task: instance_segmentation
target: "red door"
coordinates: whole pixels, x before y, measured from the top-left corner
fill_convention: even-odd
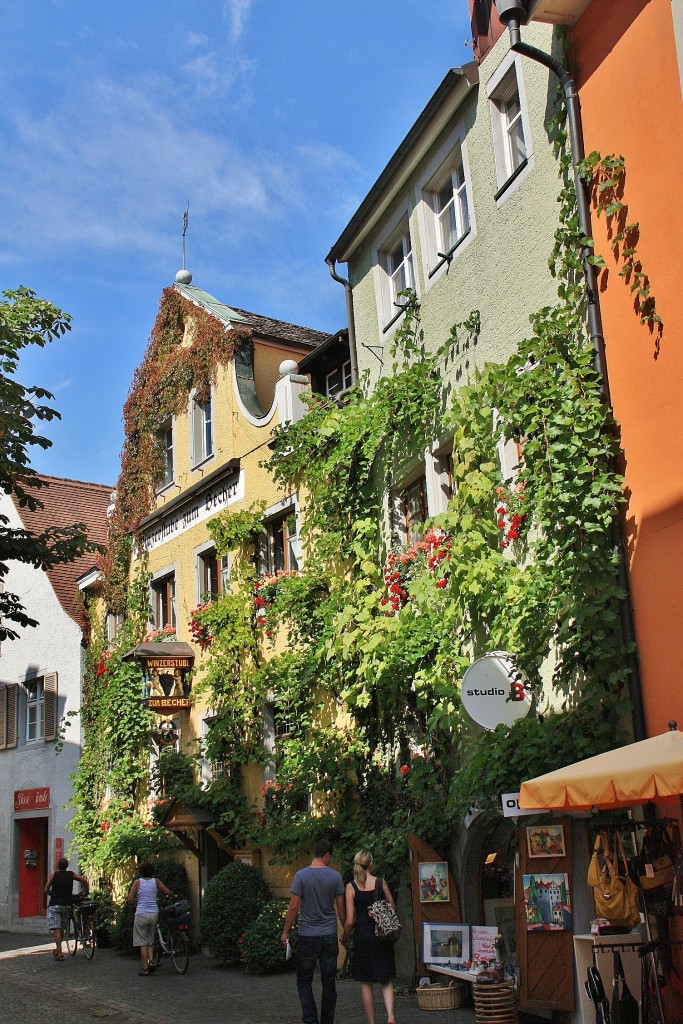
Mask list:
[[[19,821],[19,842],[18,846],[19,868],[19,917],[31,917],[38,916],[44,912],[46,903],[43,891],[47,875],[47,853],[48,819],[44,817],[23,819]]]

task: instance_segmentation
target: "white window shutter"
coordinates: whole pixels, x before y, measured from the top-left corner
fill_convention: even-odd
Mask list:
[[[16,747],[17,741],[17,708],[18,684],[8,684],[6,688],[6,734],[5,739],[7,748],[12,748]]]
[[[44,737],[45,741],[55,741],[57,734],[57,691],[58,676],[56,672],[49,673],[44,676]]]

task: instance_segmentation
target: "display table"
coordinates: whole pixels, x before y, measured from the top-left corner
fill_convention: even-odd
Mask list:
[[[438,973],[463,982],[473,983],[477,980],[478,974],[471,972],[440,964],[425,964],[426,969],[431,972]]]
[[[614,976],[613,963],[613,954],[616,949],[620,954],[628,987],[636,1000],[640,1000],[641,978],[640,958],[638,956],[638,948],[643,940],[639,931],[633,931],[624,934],[610,935],[574,934],[574,947],[581,1015],[583,1024],[594,1024],[596,1018],[595,1007],[586,992],[584,983],[587,977],[587,968],[594,965],[599,969],[607,999],[611,1003]]]

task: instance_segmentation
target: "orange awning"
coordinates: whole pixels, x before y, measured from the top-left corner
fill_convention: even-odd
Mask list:
[[[604,753],[522,783],[519,800],[519,808],[559,810],[626,807],[680,796],[683,792],[683,736],[677,729]]]

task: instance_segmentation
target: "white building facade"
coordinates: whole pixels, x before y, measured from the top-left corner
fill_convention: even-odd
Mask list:
[[[46,928],[44,884],[59,858],[67,855],[72,837],[68,827],[73,812],[68,806],[72,792],[71,774],[75,771],[81,750],[79,713],[85,654],[82,608],[78,598],[77,578],[94,566],[96,555],[90,552],[71,564],[45,571],[14,561],[5,580],[5,589],[18,595],[28,614],[40,624],[19,630],[20,638],[2,643],[0,650],[0,930],[36,932]],[[36,533],[48,526],[85,522],[91,539],[102,543],[106,535],[106,510],[112,488],[47,477],[49,485],[39,492],[45,508],[32,513],[17,508],[9,496],[0,495],[0,515],[7,516],[9,529],[28,529]]]

